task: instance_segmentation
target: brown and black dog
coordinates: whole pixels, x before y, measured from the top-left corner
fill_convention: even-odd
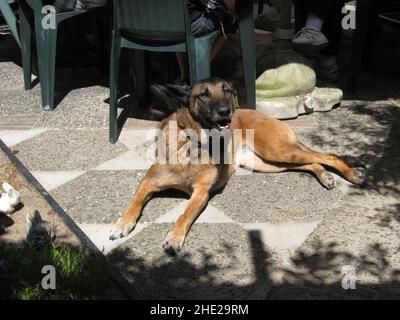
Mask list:
[[[186,103],[159,125],[167,141],[177,141],[174,149],[176,162],[157,162],[153,164],[139,185],[133,201],[124,214],[120,217],[110,235],[110,239],[117,239],[128,235],[135,226],[143,207],[153,193],[172,188],[184,191],[190,195],[188,206],[166,237],[164,248],[168,254],[174,254],[181,250],[186,236],[192,224],[205,207],[211,194],[223,188],[236,168],[237,159],[228,163],[223,161],[217,162],[210,147],[204,148],[203,144],[210,140],[204,131],[211,130],[217,131],[221,136],[226,136],[226,132],[241,130],[241,135],[230,135],[232,148],[230,152],[234,159],[240,150],[247,150],[240,156],[239,165],[248,169],[261,172],[281,172],[289,170],[311,171],[315,175],[322,185],[329,189],[334,188],[334,178],[323,166],[327,166],[333,168],[351,182],[358,185],[364,184],[365,178],[343,160],[334,154],[315,152],[298,142],[291,128],[284,122],[270,118],[257,111],[239,108],[235,92],[231,85],[223,80],[214,78],[201,81],[192,88],[182,90],[188,94],[182,96]],[[197,134],[198,141],[191,143],[193,153],[193,146],[207,161],[199,163],[181,161],[181,151],[187,141],[177,137],[183,132],[186,139],[193,139],[185,134],[188,129]],[[252,130],[254,136],[250,143],[246,138],[247,130]],[[166,153],[172,150],[171,144],[166,144]],[[175,126],[177,130],[171,131],[170,126]],[[170,139],[171,132],[177,136]]]

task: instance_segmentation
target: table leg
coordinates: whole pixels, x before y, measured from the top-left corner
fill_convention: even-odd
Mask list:
[[[247,107],[255,110],[256,104],[256,92],[255,83],[256,79],[255,56],[255,43],[254,30],[253,9],[253,5],[252,1],[247,1],[241,8],[239,24],[240,37],[242,52],[243,66],[244,76],[246,91]]]
[[[348,90],[354,93],[356,90],[356,84],[357,76],[361,69],[365,47],[365,43],[367,39],[368,27],[371,13],[372,5],[373,0],[357,0],[356,19],[356,29],[354,33],[352,46],[351,51],[350,64],[348,72]]]

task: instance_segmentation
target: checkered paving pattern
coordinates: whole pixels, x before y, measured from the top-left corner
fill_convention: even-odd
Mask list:
[[[11,147],[18,151],[18,156],[27,166],[40,183],[52,194],[105,254],[116,248],[116,243],[106,240],[106,236],[113,223],[131,200],[136,186],[151,164],[151,157],[154,153],[154,130],[124,130],[116,147],[108,144],[105,140],[107,132],[103,130],[83,134],[75,131],[43,129],[25,130],[0,130],[0,138]],[[296,227],[296,223],[292,224],[288,221],[274,227],[269,223],[268,213],[263,217],[262,212],[266,210],[263,198],[258,205],[254,199],[250,199],[256,212],[262,215],[252,217],[240,216],[242,210],[234,209],[240,205],[226,198],[227,194],[239,201],[238,194],[245,198],[252,196],[243,194],[244,190],[228,189],[223,194],[215,196],[196,222],[196,224],[234,224],[245,230],[268,230],[272,227],[276,229],[275,233],[279,239],[280,229],[283,235]],[[188,201],[184,195],[175,194],[176,199],[159,197],[151,201],[145,210],[138,226],[131,236],[116,242],[119,244],[130,239],[153,224],[173,224],[184,210]],[[294,237],[288,240],[288,248],[299,246],[318,224],[317,220],[297,225],[302,231],[298,238]],[[239,186],[246,188],[246,184],[252,184],[252,178],[248,176],[233,177]],[[275,208],[282,214],[285,210],[285,203],[277,198]],[[315,183],[314,189],[321,188],[311,177],[302,176],[303,184]],[[257,174],[257,180],[263,179],[262,188],[272,176]],[[300,211],[286,209],[289,215],[303,215]],[[274,248],[274,242],[265,236],[265,243]],[[278,240],[276,246],[280,248],[286,245]],[[81,147],[78,136],[82,136],[84,149]],[[334,194],[340,198],[340,191]],[[52,145],[50,141],[59,141]],[[274,183],[279,183],[274,176]],[[102,234],[102,238],[97,235]]]
[[[0,130],[0,138],[7,144],[18,151],[18,156],[33,174],[105,253],[116,247],[106,236],[113,223],[129,204],[138,183],[152,163],[151,158],[154,153],[154,128],[124,128],[117,145],[110,145],[107,141],[107,129],[71,130],[48,128],[38,128],[26,130]],[[282,252],[294,250],[300,246],[318,225],[325,213],[337,204],[349,188],[349,184],[339,177],[336,177],[338,188],[332,191],[324,190],[311,175],[296,173],[269,174],[235,175],[224,191],[211,199],[209,204],[195,224],[235,225],[246,231],[257,230],[262,234],[262,240],[268,248]],[[172,224],[183,211],[187,202],[186,196],[177,193],[165,197],[161,196],[155,198],[146,206],[135,233],[123,240],[127,241],[153,224]],[[318,136],[324,136],[324,117],[319,116],[317,121],[315,117],[306,123],[302,120],[293,123],[295,130],[304,142],[318,146],[315,142]],[[347,138],[332,151],[351,150],[354,138],[351,131],[341,133]],[[353,121],[361,122],[367,128],[372,125],[367,118],[358,117],[347,111],[333,111]],[[363,142],[358,136],[357,143],[373,144],[366,136]],[[382,135],[385,135],[385,127],[381,126]],[[379,127],[374,123],[374,130],[378,131]],[[288,203],[288,194],[292,199]]]

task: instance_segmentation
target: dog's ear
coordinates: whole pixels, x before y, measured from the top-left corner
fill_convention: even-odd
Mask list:
[[[232,98],[234,110],[235,110],[241,107],[239,105],[238,97],[237,93],[235,92]]]
[[[239,108],[238,95],[238,94],[237,90],[236,90],[231,82],[228,82],[228,83],[233,95],[232,97],[232,101],[234,109],[235,109]]]
[[[191,94],[192,88],[191,86],[185,85],[180,85],[166,84],[165,86],[169,91],[172,94],[183,104],[187,106],[189,103],[189,99]]]
[[[40,214],[39,211],[35,210],[35,211],[36,212],[27,214],[26,219],[26,221],[29,227],[30,227],[39,223],[42,222],[42,219]]]

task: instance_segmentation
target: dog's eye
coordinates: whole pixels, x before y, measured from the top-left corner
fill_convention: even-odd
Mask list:
[[[207,98],[211,95],[210,94],[209,90],[207,90],[203,92],[198,96],[201,98]]]

